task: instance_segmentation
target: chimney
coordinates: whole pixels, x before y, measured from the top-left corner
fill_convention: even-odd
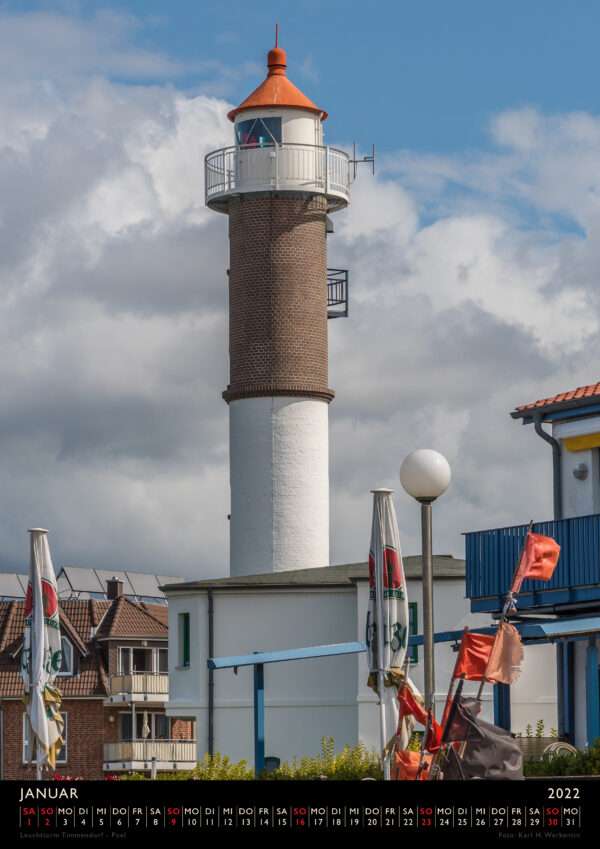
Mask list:
[[[119,598],[123,593],[123,581],[113,576],[111,579],[107,580],[106,586],[107,590],[107,598],[110,600],[114,600]]]

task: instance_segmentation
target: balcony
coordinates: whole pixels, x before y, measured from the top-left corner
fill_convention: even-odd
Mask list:
[[[328,310],[327,315],[328,319],[348,316],[348,270],[336,269],[327,269],[327,306]]]
[[[208,154],[205,159],[205,198],[207,206],[226,213],[229,198],[246,192],[287,191],[326,195],[331,211],[344,207],[349,203],[350,175],[350,158],[345,152],[324,146],[283,143],[264,146],[234,146],[217,150]]]
[[[132,673],[134,674],[115,675],[110,676],[109,689],[109,695],[104,704],[110,705],[135,702],[158,703],[164,703],[168,702],[169,678],[168,673]]]
[[[543,609],[568,605],[583,606],[597,601],[600,607],[600,514],[533,524],[533,532],[553,537],[561,546],[560,558],[552,578],[549,582],[525,580],[518,598],[519,611]],[[526,525],[466,533],[466,596],[471,599],[471,612],[496,612],[501,610],[504,597],[508,590],[527,530]]]
[[[135,740],[104,744],[103,767],[104,771],[141,770],[150,770],[152,765],[152,759],[156,758],[156,769],[163,771],[169,770],[192,769],[196,764],[196,741],[168,740]]]

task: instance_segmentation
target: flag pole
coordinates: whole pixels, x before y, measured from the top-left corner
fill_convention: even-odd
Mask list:
[[[498,629],[496,633],[498,633],[502,624],[508,621],[508,615],[510,610],[514,603],[515,594],[513,594],[512,589],[517,574],[522,562],[525,552],[529,533],[531,533],[533,525],[533,520],[530,520],[513,574],[508,592],[507,592],[501,615],[498,621]],[[476,697],[478,704],[481,704],[484,686],[487,683],[485,677],[481,680]]]
[[[32,622],[30,632],[30,648],[28,661],[29,667],[29,677],[31,694],[30,701],[38,692],[42,698],[41,683],[39,679],[33,680],[33,659],[36,647],[34,642],[41,636],[36,633],[33,621]],[[36,781],[42,781],[42,770],[44,755],[42,748],[37,739],[30,716],[28,716],[30,729],[30,746],[32,751],[35,744]],[[32,566],[34,562],[34,536],[38,529],[29,529],[30,543],[30,579],[33,597],[35,598],[34,576]],[[40,598],[37,603],[41,602]]]
[[[457,654],[453,670],[442,716],[442,736],[446,726],[450,708],[452,702],[456,680],[456,672],[461,656],[460,648],[462,644],[462,639],[457,650]],[[433,758],[431,768],[428,776],[428,780],[436,780],[440,770],[439,765],[439,760],[442,750],[442,744],[439,750],[435,754]],[[470,630],[466,625],[463,630],[463,637]]]

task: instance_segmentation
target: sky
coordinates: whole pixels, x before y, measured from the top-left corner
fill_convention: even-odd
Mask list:
[[[330,325],[330,383],[337,395],[330,409],[332,562],[354,562],[366,558],[371,515],[370,488],[393,487],[405,554],[419,552],[418,507],[398,485],[398,465],[414,447],[433,447],[446,454],[453,469],[452,485],[435,506],[434,549],[463,556],[463,532],[551,517],[551,453],[548,445],[508,416],[515,405],[598,380],[598,269],[600,249],[600,109],[595,47],[600,7],[584,0],[491,4],[469,2],[378,3],[375,10],[354,2],[130,2],[0,3],[0,441],[0,570],[25,570],[28,561],[27,527],[47,526],[55,563],[199,577],[228,573],[228,410],[220,395],[227,382],[226,220],[204,208],[203,156],[233,141],[226,113],[260,82],[277,20],[292,80],[331,115],[325,127],[329,144],[377,150],[376,176],[363,169],[353,187],[351,208],[336,215],[328,264],[351,271],[350,317]]]

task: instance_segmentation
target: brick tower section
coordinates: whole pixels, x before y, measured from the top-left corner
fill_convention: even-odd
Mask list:
[[[263,396],[305,396],[329,402],[334,394],[328,386],[326,232],[327,201],[324,196],[313,196],[269,193],[264,195],[244,194],[230,200],[228,209],[230,246],[229,294],[230,383],[223,395],[226,401]]]

